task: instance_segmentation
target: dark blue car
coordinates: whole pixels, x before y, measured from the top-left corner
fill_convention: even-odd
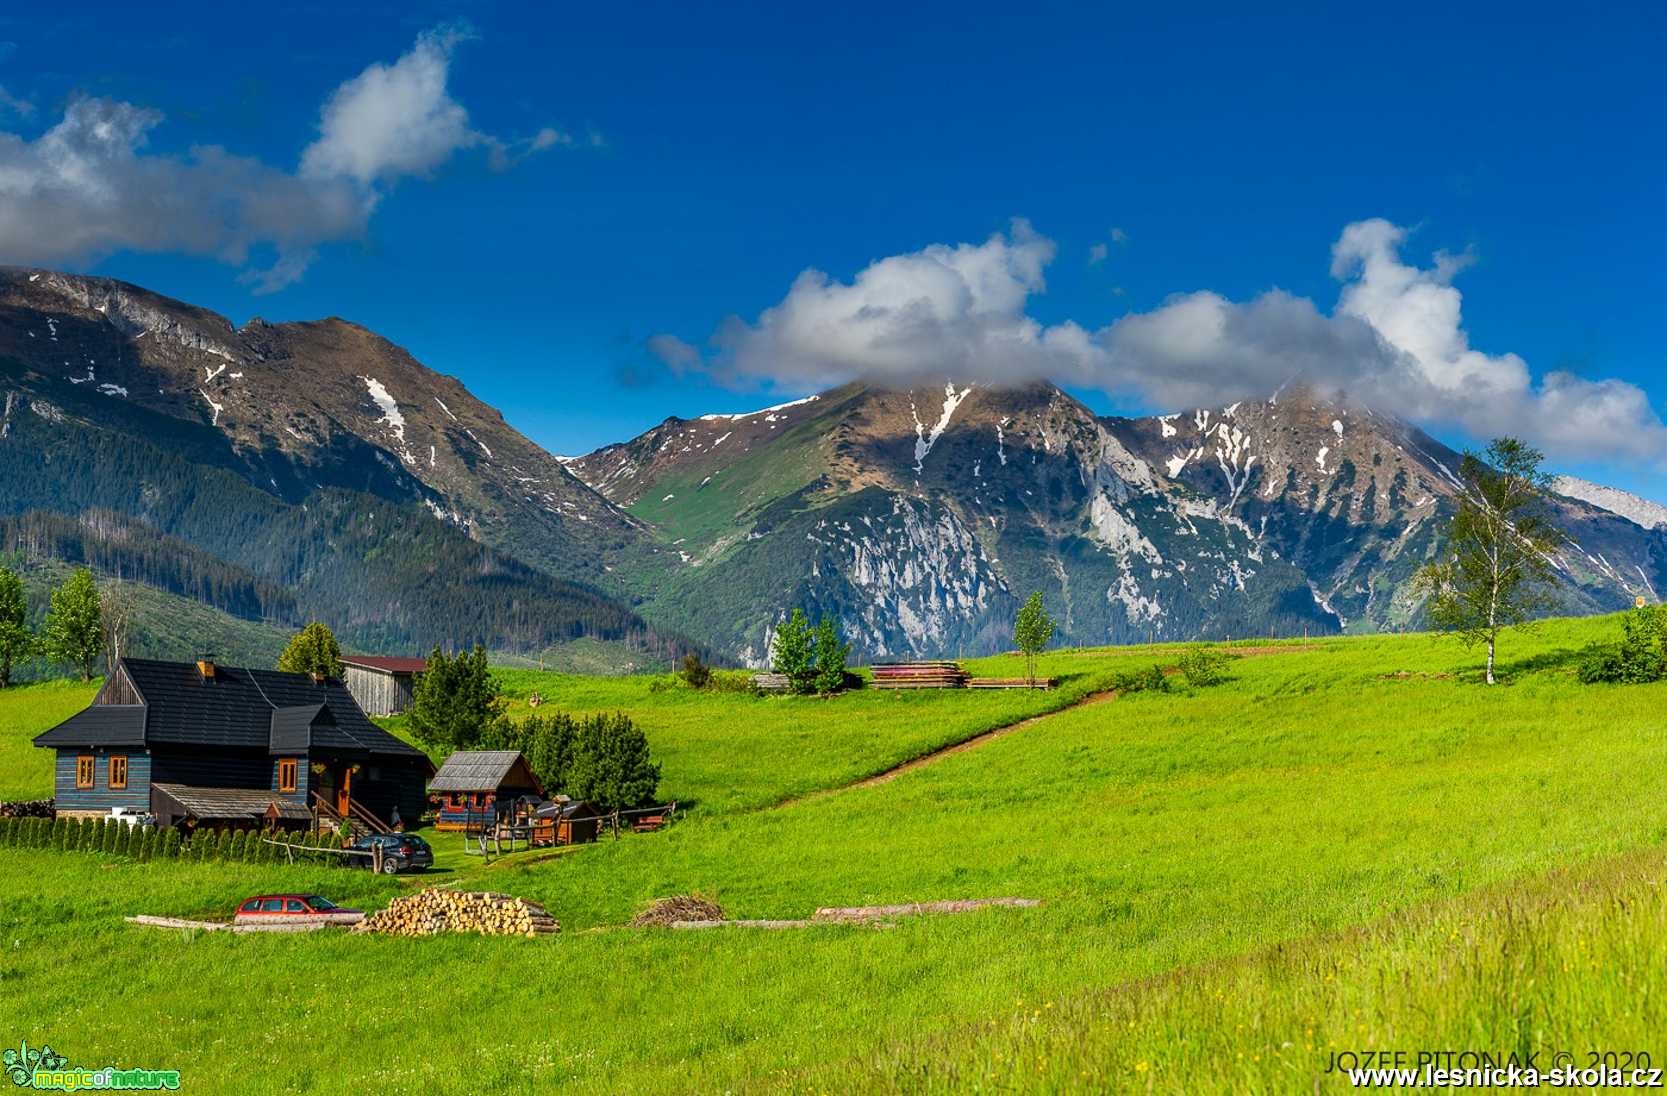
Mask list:
[[[432,849],[423,838],[412,834],[372,834],[359,837],[350,848],[371,853],[374,846],[381,845],[381,871],[385,874],[395,874],[407,871],[422,871],[432,866],[434,861]],[[349,857],[356,865],[369,869],[375,866],[375,858],[370,856]]]

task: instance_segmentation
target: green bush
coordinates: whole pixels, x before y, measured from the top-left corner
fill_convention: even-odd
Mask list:
[[[690,652],[684,656],[678,675],[685,685],[698,690],[706,688],[711,678],[712,672],[697,653]]]
[[[1189,685],[1196,689],[1220,684],[1227,679],[1226,667],[1231,657],[1222,650],[1202,645],[1193,645],[1184,652],[1178,663],[1179,669]]]
[[[1114,676],[1111,687],[1118,692],[1134,693],[1146,691],[1167,693],[1171,691],[1171,685],[1161,665],[1155,664],[1143,670],[1127,671]]]
[[[1629,611],[1622,619],[1623,637],[1619,644],[1592,646],[1585,651],[1578,670],[1579,680],[1585,683],[1645,684],[1667,678],[1667,623],[1661,606],[1642,606]]]

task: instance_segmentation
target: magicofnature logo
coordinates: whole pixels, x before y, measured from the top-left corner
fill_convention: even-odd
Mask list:
[[[68,1063],[67,1058],[57,1054],[48,1046],[44,1045],[39,1048],[30,1048],[25,1039],[17,1049],[6,1049],[0,1056],[0,1062],[4,1067],[9,1078],[18,1086],[32,1086],[34,1073],[38,1070],[62,1070]]]
[[[109,1066],[98,1069],[70,1066],[66,1057],[56,1053],[47,1044],[33,1049],[24,1039],[17,1049],[7,1049],[0,1053],[0,1063],[14,1085],[41,1090],[75,1091],[84,1090],[178,1090],[181,1076],[177,1070],[160,1070],[139,1068],[119,1069]]]

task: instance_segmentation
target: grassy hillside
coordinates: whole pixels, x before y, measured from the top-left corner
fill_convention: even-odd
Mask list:
[[[194,599],[139,583],[126,584],[135,601],[129,652],[142,657],[189,660],[206,651],[230,665],[272,666],[295,628],[234,616]],[[37,629],[46,611],[52,589],[67,580],[73,568],[61,562],[33,562],[21,570]],[[24,667],[21,677],[39,679],[64,673],[64,667],[37,661]]]
[[[1503,648],[1507,685],[1483,689],[1475,656],[1429,636],[1338,639],[1240,659],[1226,685],[1073,708],[873,786],[781,801],[806,790],[837,785],[1014,716],[999,706],[1056,703],[1060,694],[853,695],[826,701],[652,692],[650,682],[509,674],[511,688],[575,710],[623,708],[642,721],[666,767],[665,792],[701,801],[686,820],[664,832],[481,869],[439,838],[459,881],[541,899],[563,921],[563,937],[544,941],[182,937],[124,927],[121,914],[218,912],[254,890],[318,886],[342,900],[377,902],[409,884],[317,869],[171,864],[102,866],[93,857],[0,849],[0,889],[14,941],[0,972],[19,991],[0,998],[0,1029],[32,1032],[78,1059],[175,1064],[202,1090],[548,1091],[562,1085],[619,1092],[880,1088],[1281,1089],[1322,1084],[1326,1044],[1484,1047],[1507,1020],[1492,1001],[1512,970],[1535,976],[1512,1034],[1522,1046],[1615,1049],[1656,1038],[1661,1025],[1617,1019],[1625,993],[1611,967],[1559,969],[1582,946],[1616,960],[1660,952],[1663,918],[1616,919],[1551,873],[1587,871],[1648,915],[1662,900],[1646,890],[1667,833],[1656,792],[1667,769],[1659,687],[1582,687],[1571,676],[1572,652],[1618,628],[1613,619],[1554,623]],[[617,929],[648,898],[693,890],[715,895],[735,917],[801,917],[824,905],[1017,895],[1043,900],[1041,908],[901,920],[893,927],[687,933]],[[1116,671],[1174,654],[1143,648],[1050,655],[1050,668],[1084,694]],[[1432,944],[1462,923],[1477,961]],[[1530,894],[1547,896],[1543,914],[1516,917]],[[1127,1042],[1099,1020],[1136,1021]],[[1661,976],[1626,967],[1643,993]],[[1202,1030],[1218,1011],[1233,1027],[1211,1036]],[[1593,862],[1632,853],[1610,876]],[[1013,671],[1011,657],[980,668]]]
[[[52,796],[53,754],[29,744],[32,738],[86,707],[98,689],[100,682],[88,683],[61,679],[16,686],[0,692],[0,800],[46,798]]]

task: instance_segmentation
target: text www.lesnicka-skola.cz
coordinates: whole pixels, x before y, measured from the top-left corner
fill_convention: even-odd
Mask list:
[[[1470,1088],[1663,1088],[1663,1070],[1653,1065],[1648,1051],[1590,1051],[1582,1054],[1566,1051],[1537,1051],[1527,1054],[1448,1050],[1343,1050],[1329,1054],[1325,1072],[1345,1075],[1353,1087]]]

